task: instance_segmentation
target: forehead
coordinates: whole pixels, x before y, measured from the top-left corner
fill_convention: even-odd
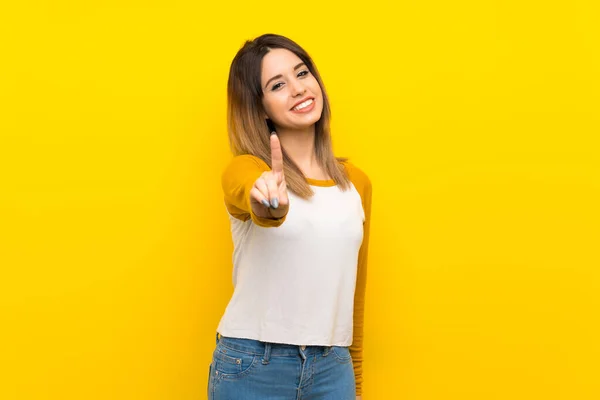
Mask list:
[[[294,66],[303,61],[295,54],[287,49],[276,48],[271,50],[264,56],[262,61],[261,76],[262,81],[264,82],[274,76],[280,74],[284,74],[293,70]]]

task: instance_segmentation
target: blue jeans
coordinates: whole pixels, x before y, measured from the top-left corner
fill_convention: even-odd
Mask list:
[[[208,391],[208,400],[356,400],[355,382],[352,359],[348,347],[334,346],[303,346],[263,342],[255,340],[226,337],[216,333],[216,344],[209,370]]]

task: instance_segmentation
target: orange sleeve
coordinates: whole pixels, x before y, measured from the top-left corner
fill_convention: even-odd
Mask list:
[[[251,219],[257,225],[263,227],[279,227],[285,220],[286,216],[276,219],[259,217],[252,211],[250,201],[250,192],[255,182],[263,172],[271,170],[265,162],[259,158],[251,155],[235,156],[223,172],[221,180],[225,205],[230,215],[240,220],[245,221]]]
[[[353,362],[356,385],[356,396],[362,395],[362,387],[363,379],[362,375],[363,349],[364,316],[365,296],[367,277],[367,262],[370,232],[371,210],[372,186],[371,182],[365,173],[356,167],[346,161],[344,164],[348,172],[350,179],[361,196],[365,218],[363,229],[363,241],[358,255],[357,270],[357,277],[354,301],[353,332],[353,341],[350,347],[350,352],[352,356]]]

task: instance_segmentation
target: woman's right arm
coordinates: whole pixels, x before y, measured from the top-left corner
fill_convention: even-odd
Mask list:
[[[280,144],[276,135],[271,135],[271,141],[272,169],[258,157],[247,155],[235,157],[222,174],[222,182],[225,204],[229,213],[234,217],[244,221],[251,218],[254,223],[263,227],[277,227],[283,223],[289,209],[289,202],[283,169],[283,159]]]

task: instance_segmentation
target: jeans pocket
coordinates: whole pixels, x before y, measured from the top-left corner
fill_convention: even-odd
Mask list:
[[[332,346],[332,352],[337,362],[345,364],[346,363],[350,363],[352,359],[350,354],[349,347],[339,346]]]
[[[247,375],[257,363],[259,357],[253,354],[250,354],[219,345],[218,345],[213,354],[213,366],[215,375],[222,379],[233,379],[240,378]]]

